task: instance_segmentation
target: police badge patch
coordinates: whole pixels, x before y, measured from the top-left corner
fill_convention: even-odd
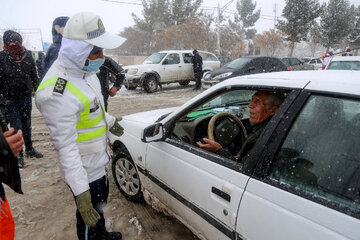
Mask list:
[[[67,80],[64,79],[59,77],[57,80],[57,81],[54,87],[53,92],[63,94],[64,91],[67,83]]]

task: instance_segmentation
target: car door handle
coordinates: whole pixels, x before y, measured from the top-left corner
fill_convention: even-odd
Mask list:
[[[180,68],[183,66],[178,66]]]
[[[231,197],[230,195],[215,187],[212,187],[211,191],[215,194],[229,202],[231,201]]]

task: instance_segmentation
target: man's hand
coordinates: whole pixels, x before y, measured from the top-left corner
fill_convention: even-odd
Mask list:
[[[119,87],[114,86],[110,88],[112,89],[109,90],[109,94],[111,97],[115,96],[119,89],[117,88]]]
[[[92,204],[91,199],[90,191],[88,190],[75,197],[76,201],[77,207],[85,224],[89,226],[90,227],[95,226],[98,221],[100,220],[100,216],[96,210],[94,209]]]
[[[121,117],[117,118],[116,119],[113,126],[108,130],[113,134],[117,136],[121,136],[122,135],[124,130],[118,122],[119,121],[123,120],[122,119]]]
[[[207,138],[203,138],[203,141],[206,143],[202,143],[201,141],[196,142],[196,143],[199,147],[204,149],[208,151],[214,152],[214,153],[218,151],[218,150],[223,147],[218,143],[215,141],[211,140]]]
[[[22,151],[23,149],[24,140],[22,135],[22,131],[20,129],[15,135],[14,132],[14,128],[10,128],[10,130],[3,133],[3,134],[11,149],[14,156],[17,157],[20,153],[21,149]]]

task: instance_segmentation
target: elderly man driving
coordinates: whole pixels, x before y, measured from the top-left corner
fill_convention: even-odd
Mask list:
[[[247,155],[252,148],[270,120],[273,115],[277,112],[284,99],[284,93],[279,93],[261,90],[256,92],[252,97],[252,101],[250,102],[248,106],[250,109],[250,127],[251,128],[247,129],[248,135],[241,149],[239,154],[235,157],[226,149],[221,146],[218,142],[211,140],[207,138],[203,138],[204,143],[200,142],[201,141],[196,142],[199,147],[204,149],[215,153],[221,156],[226,157],[230,159],[242,161],[243,157]]]

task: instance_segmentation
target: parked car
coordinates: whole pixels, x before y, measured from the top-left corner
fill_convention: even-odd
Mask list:
[[[331,58],[325,69],[328,70],[355,70],[359,71],[360,69],[360,56],[335,56]]]
[[[143,87],[146,92],[151,93],[157,91],[159,85],[177,82],[181,85],[184,86],[188,85],[190,81],[194,80],[193,66],[191,60],[193,55],[191,50],[168,50],[155,53],[146,58],[142,64],[138,65],[124,66],[125,74],[125,79],[124,84],[127,89],[132,90],[136,89],[138,87]],[[203,72],[210,71],[220,68],[220,62],[213,53],[202,51],[198,51],[203,59]]]
[[[232,77],[250,74],[269,72],[286,71],[287,67],[277,58],[273,57],[259,56],[249,56],[245,57],[242,57],[234,60],[224,66],[218,70],[206,72],[203,76],[202,81],[202,88],[208,88],[219,82]]]
[[[222,82],[203,92],[179,107],[151,111],[124,116],[119,123],[124,129],[124,134],[120,137],[109,134],[110,142],[113,153],[112,170],[115,182],[121,193],[129,200],[138,201],[144,197],[147,203],[177,218],[187,226],[201,239],[215,240],[222,239],[275,239],[280,240],[327,239],[359,239],[360,219],[360,148],[356,147],[360,145],[360,72],[348,71],[285,71],[283,72],[258,74],[236,77]],[[257,140],[249,154],[246,162],[234,161],[220,156],[197,147],[196,142],[211,133],[215,136],[215,140],[227,143],[224,147],[235,153],[233,142],[242,138],[246,131],[239,125],[248,123],[250,112],[248,105],[257,89],[285,93],[287,97]],[[230,134],[223,128],[227,125],[234,131]],[[219,113],[228,113],[226,117],[219,119]]]
[[[302,60],[302,61],[310,65],[313,65],[314,66],[314,70],[321,70],[322,68],[322,59],[318,57],[304,57],[300,59]]]
[[[232,60],[230,57],[226,56],[219,56],[218,58],[221,63],[221,67],[228,63],[229,62],[233,61]]]
[[[311,65],[304,62],[297,58],[281,58],[281,61],[291,70],[314,70],[315,68],[315,67]]]

